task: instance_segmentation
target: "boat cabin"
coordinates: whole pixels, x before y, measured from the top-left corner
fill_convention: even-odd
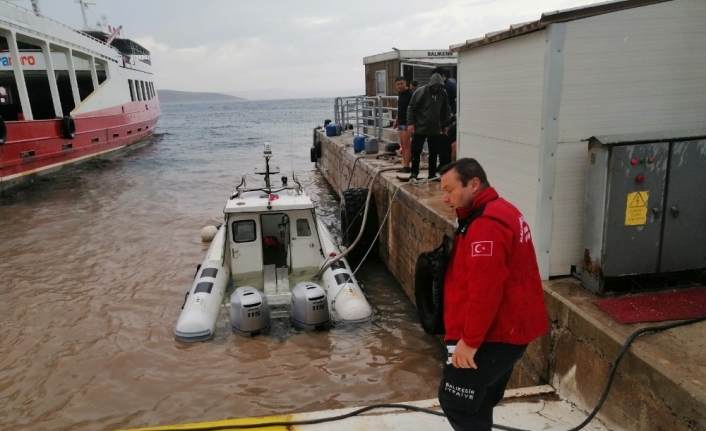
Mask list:
[[[230,256],[232,278],[239,280],[247,280],[249,285],[258,285],[257,280],[262,278],[263,288],[267,294],[274,293],[278,286],[282,290],[289,288],[289,274],[315,274],[324,258],[315,217],[313,201],[297,186],[286,186],[286,180],[282,186],[257,189],[247,189],[239,187],[238,192],[228,201],[224,210],[228,233],[227,246]]]

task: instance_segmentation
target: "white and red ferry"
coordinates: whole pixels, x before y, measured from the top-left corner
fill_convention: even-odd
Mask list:
[[[0,1],[0,195],[37,180],[37,176],[52,174],[97,156],[117,152],[141,142],[154,133],[161,111],[155,87],[149,51],[134,41],[120,37],[122,28],[108,27],[104,19],[94,27],[88,27],[85,12],[88,5],[82,0],[78,0],[84,17],[84,29],[76,30],[43,16],[37,0],[32,0],[33,11],[5,1]]]

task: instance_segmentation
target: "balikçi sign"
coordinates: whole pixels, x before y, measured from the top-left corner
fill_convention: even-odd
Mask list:
[[[428,51],[427,54],[428,57],[445,57],[452,56],[454,55],[450,52],[446,51]]]

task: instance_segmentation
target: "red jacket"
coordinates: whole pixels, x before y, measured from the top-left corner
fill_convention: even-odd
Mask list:
[[[482,342],[500,342],[518,345],[526,344],[544,334],[548,331],[548,321],[539,271],[529,228],[520,212],[510,203],[499,197],[494,188],[488,187],[480,192],[473,200],[471,207],[457,209],[459,225],[445,278],[444,289],[444,307],[445,339],[455,341],[462,339],[468,345],[477,349]]]

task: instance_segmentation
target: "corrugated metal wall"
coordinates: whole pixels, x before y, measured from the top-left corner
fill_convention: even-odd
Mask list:
[[[548,276],[567,275],[582,257],[587,143],[583,141],[594,135],[686,130],[706,127],[706,12],[706,0],[675,0],[567,22],[566,29],[563,52],[556,156],[544,163],[555,163],[556,173],[552,191],[550,252]],[[539,171],[539,147],[541,127],[548,120],[542,117],[542,103],[548,96],[542,82],[545,72],[547,29],[459,53],[459,157],[476,157],[486,168],[491,183],[523,212],[532,228],[536,226],[537,202]]]
[[[582,254],[582,242],[587,144],[581,141],[595,135],[687,130],[706,126],[706,0],[677,0],[568,22],[564,51],[564,70],[559,119],[559,132],[550,271],[551,275],[566,274],[570,265],[578,262]]]
[[[530,227],[534,228],[537,185],[539,145],[542,99],[545,35],[543,31],[459,53],[458,69],[460,94],[459,147],[459,157],[474,157],[485,167],[490,182],[500,194],[514,204],[523,212]]]

